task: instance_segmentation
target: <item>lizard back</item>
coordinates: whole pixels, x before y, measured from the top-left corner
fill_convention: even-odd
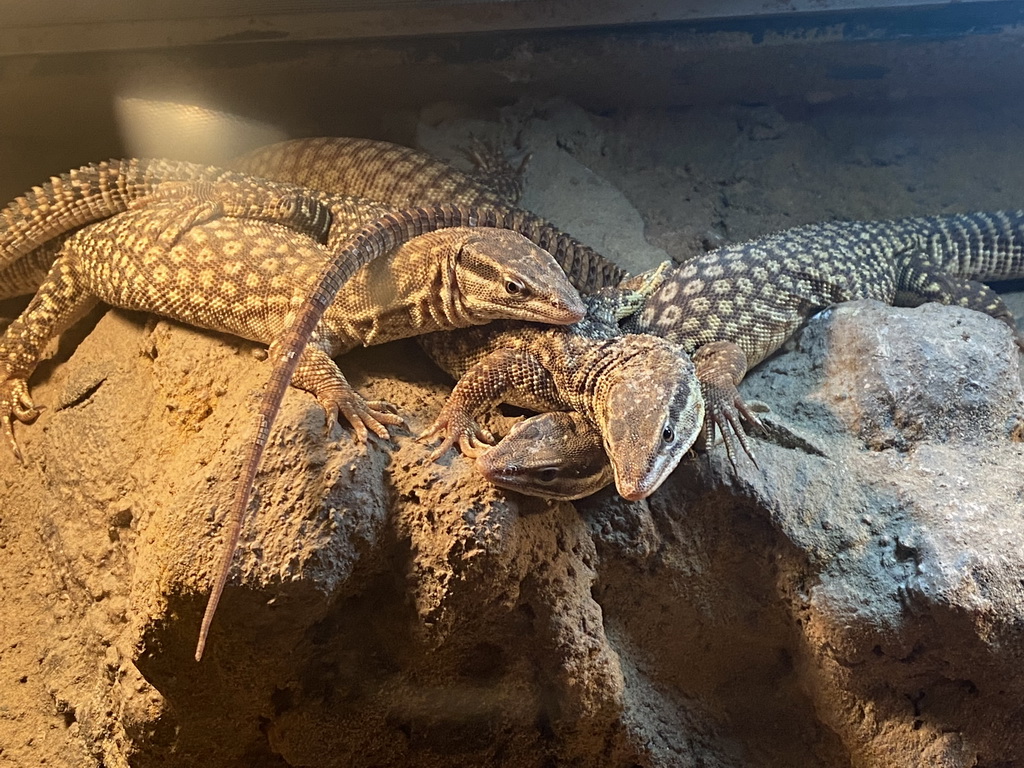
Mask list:
[[[515,206],[517,195],[510,194],[511,185],[498,176],[466,173],[427,153],[387,142],[343,137],[321,137],[292,140],[269,145],[242,156],[232,163],[232,168],[263,177],[336,193],[360,196],[397,207],[451,203],[463,206],[495,208],[520,222],[515,229],[551,253],[563,268],[575,287],[585,293],[616,284],[627,274],[624,269],[558,229],[542,218]]]
[[[643,309],[623,324],[630,331],[657,334],[682,345],[689,353],[713,341],[734,341],[745,353],[751,367],[776,350],[812,313],[835,303],[868,297],[890,304],[914,305],[931,300],[962,304],[1007,319],[999,298],[982,284],[966,281],[1024,276],[1024,212],[1006,211],[866,222],[831,222],[794,228],[751,241],[725,246],[679,266],[647,301]]]

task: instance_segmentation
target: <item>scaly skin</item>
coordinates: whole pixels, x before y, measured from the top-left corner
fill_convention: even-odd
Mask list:
[[[284,336],[276,344],[276,360],[257,418],[255,433],[229,517],[229,532],[202,622],[195,658],[201,660],[214,615],[228,577],[258,468],[268,438],[270,426],[279,409],[284,392],[299,367],[299,355],[311,339],[343,286],[352,279],[357,267],[390,252],[402,242],[422,240],[421,235],[443,227],[494,227],[498,216],[450,206],[437,206],[430,209],[417,209],[385,215],[357,233],[333,259],[323,264],[310,289],[294,296]],[[537,296],[530,282],[517,281],[511,291],[507,273],[503,272],[496,285],[487,283],[486,278],[493,278],[496,270],[493,262],[476,271],[476,279],[467,283],[467,297],[480,293],[489,296],[503,296],[497,303],[517,305],[518,311],[502,313],[522,315],[525,304],[540,307],[538,314],[563,321],[563,307],[567,302],[573,305],[565,311],[574,318],[580,317],[582,306],[574,303],[577,298],[571,289],[566,292],[565,299],[554,302],[556,313]],[[428,302],[439,286],[427,282],[425,295],[423,281],[413,280],[409,289]],[[456,274],[473,260],[460,250],[448,271]],[[526,266],[527,275],[535,276],[546,261],[539,253]],[[442,304],[453,307],[463,303],[446,296]],[[551,268],[555,284],[561,286],[563,275]],[[392,272],[405,272],[398,266],[392,265]],[[443,288],[442,293],[450,293],[452,288]],[[434,318],[434,311],[423,314]]]
[[[507,230],[469,228],[494,221],[455,208],[416,212],[403,218],[387,214],[352,243],[331,249],[282,226],[264,221],[224,218],[197,224],[196,201],[187,197],[173,203],[154,203],[91,225],[66,240],[47,277],[24,313],[9,327],[0,343],[0,412],[12,449],[21,457],[11,429],[12,417],[28,422],[37,412],[26,385],[46,342],[98,300],[121,307],[155,312],[187,323],[267,343],[280,350],[273,380],[281,394],[289,381],[313,393],[331,417],[339,411],[364,438],[368,429],[386,438],[387,426],[402,423],[385,403],[363,401],[347,383],[331,357],[360,343],[377,343],[417,333],[484,322],[499,316],[565,324],[583,317],[580,299],[550,255],[518,234]],[[280,402],[278,398],[262,409],[257,436],[231,519],[230,552],[224,556],[196,653],[199,659],[230,564],[267,433]],[[350,280],[360,266],[366,271],[339,302],[333,301],[342,283]]]
[[[129,309],[149,311],[187,323],[269,344],[280,338],[295,297],[308,292],[321,267],[332,260],[333,250],[284,227],[266,221],[221,218],[180,231],[181,220],[192,221],[190,200],[157,204],[94,224],[68,239],[35,298],[0,339],[0,412],[11,447],[19,454],[11,429],[11,416],[26,422],[36,413],[26,386],[45,343],[98,301]],[[331,358],[358,345],[375,344],[420,333],[487,322],[496,317],[514,317],[552,323],[567,323],[582,316],[583,305],[550,255],[518,234],[500,229],[451,228],[417,237],[359,274],[350,290],[332,305],[301,360],[293,384],[313,393],[330,414],[341,413],[364,439],[368,429],[386,439],[386,425],[401,422],[378,404],[366,404],[351,389]],[[168,246],[166,234],[174,231],[174,244]],[[380,285],[387,284],[389,292],[381,294]]]
[[[0,273],[24,258],[33,256],[33,251],[50,240],[84,225],[150,202],[172,200],[178,198],[215,204],[218,197],[227,192],[239,208],[252,207],[252,216],[260,219],[259,209],[270,198],[292,196],[297,199],[321,197],[318,193],[295,186],[255,179],[242,173],[193,163],[156,159],[113,159],[70,170],[27,192],[0,210]],[[321,240],[328,222],[314,217],[307,232]],[[363,221],[373,218],[370,205]],[[271,215],[270,220],[281,220],[275,215]],[[2,296],[14,295],[4,290]]]
[[[514,207],[521,191],[518,169],[508,167],[494,149],[474,148],[469,155],[482,171],[474,174],[464,173],[428,153],[385,142],[346,137],[319,137],[292,140],[265,146],[237,159],[231,164],[236,170],[266,178],[341,194],[354,195],[397,207],[437,204],[447,204],[493,209],[517,216],[527,216],[535,225],[531,228],[515,227],[519,232],[551,253],[563,268],[574,286],[582,293],[591,293],[603,287],[615,285],[627,275],[623,269],[536,216]]]
[[[157,197],[188,193],[192,184],[232,189],[233,197],[244,195],[258,203],[268,195],[302,195],[321,200],[353,195],[339,220],[349,229],[343,230],[336,220],[331,232],[339,236],[352,233],[351,224],[362,224],[387,211],[417,205],[452,205],[495,210],[504,220],[503,228],[514,229],[551,253],[563,268],[574,286],[585,293],[616,283],[626,274],[622,269],[537,216],[513,206],[521,187],[516,171],[503,165],[496,152],[484,157],[479,150],[472,155],[485,171],[467,175],[429,154],[390,143],[364,139],[326,137],[288,141],[263,147],[235,161],[235,170],[162,159],[113,159],[70,170],[25,193],[0,211],[0,298],[34,292],[48,271],[59,248],[52,241],[82,225],[97,221]],[[361,205],[361,215],[348,215]]]
[[[961,305],[984,312],[1016,329],[1012,316],[996,293],[976,280],[1024,277],[1024,213],[1007,211],[868,222],[829,223],[796,228],[706,254],[674,270],[637,315],[625,323],[629,329],[662,335],[709,361],[715,374],[705,373],[699,359],[697,365],[709,414],[705,439],[716,424],[722,430],[730,460],[742,449],[750,451],[739,421],[757,422],[735,390],[748,369],[776,350],[811,314],[836,302],[869,297],[895,305],[914,306],[927,301]],[[524,422],[477,462],[485,476],[496,484],[530,495],[547,496],[569,492],[579,497],[596,491],[608,482],[599,457],[598,435],[579,417]]]
[[[504,321],[485,327],[422,337],[419,341],[433,359],[459,380],[440,416],[421,438],[444,437],[433,457],[437,458],[456,444],[468,456],[478,456],[492,441],[491,435],[476,424],[475,416],[502,401],[538,410],[575,410],[600,431],[601,441],[611,460],[618,493],[629,499],[645,498],[656,490],[696,439],[703,423],[704,406],[692,361],[678,346],[648,335],[621,334],[615,321],[624,312],[631,311],[663,278],[659,270],[637,289],[608,290],[587,299],[588,315],[582,322],[562,328],[540,328]]]
[[[494,188],[485,176],[470,177],[423,153],[357,139],[315,138],[280,143],[256,151],[234,163],[235,168],[266,177],[352,194],[358,194],[394,204],[427,202],[441,198],[476,204],[513,203],[514,197]],[[640,419],[647,428],[647,435],[630,434],[627,421],[603,417],[609,443],[619,445],[621,488],[629,496],[645,495],[663,478],[659,437],[665,422],[654,426]],[[495,391],[487,397],[495,398],[501,386],[541,386],[543,365],[530,354],[513,355],[505,351],[488,361],[486,371],[474,371],[474,389]],[[579,249],[579,255],[567,259],[559,242],[530,238],[548,247],[567,271],[574,285],[587,294],[618,282],[626,273],[588,250]],[[533,329],[523,329],[518,335],[511,324],[505,337],[526,336],[552,354],[546,362],[553,370],[572,369],[597,347],[582,328],[574,330],[578,338],[568,338],[565,334],[537,335]],[[468,453],[478,452],[487,441],[465,408],[483,408],[484,400],[470,406],[451,403],[429,433],[446,436],[436,456],[455,443]],[[479,361],[481,349],[494,349],[486,334],[460,334],[446,342],[430,342],[436,359],[456,375],[467,372],[467,360]],[[673,364],[666,363],[659,371],[666,379],[650,386],[651,414],[658,414],[676,396]],[[593,398],[594,393],[583,389],[598,387],[597,381],[561,381],[567,388],[553,400],[558,408],[577,398]],[[476,151],[476,164],[498,170],[498,177],[509,177],[508,168],[494,162],[496,152]],[[672,447],[671,454],[676,461],[693,440],[691,435]],[[687,436],[692,413],[670,430]],[[628,358],[626,341],[613,341],[608,346]],[[470,385],[467,381],[456,388],[458,403]],[[657,378],[654,367],[638,374]],[[625,408],[627,413],[636,414],[636,401]],[[504,384],[482,381],[488,377],[501,378]],[[569,371],[570,375],[584,376],[584,370]]]
[[[576,500],[590,495],[614,482],[614,473],[603,446],[600,430],[589,423],[581,413],[574,411],[550,411],[516,422],[506,436],[495,445],[480,453],[476,459],[477,469],[488,481],[499,487],[528,495],[561,500]]]

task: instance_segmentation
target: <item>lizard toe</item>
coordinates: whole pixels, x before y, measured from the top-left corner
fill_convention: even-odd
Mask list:
[[[366,442],[371,432],[385,441],[392,439],[387,426],[404,426],[404,420],[396,413],[397,409],[392,404],[381,401],[366,401],[356,393],[339,387],[331,392],[319,394],[318,399],[327,414],[327,425],[328,431],[332,429],[339,415],[353,428],[357,442]]]
[[[754,412],[749,408],[736,388],[730,383],[720,382],[705,387],[706,414],[704,431],[707,445],[711,446],[716,426],[721,433],[727,455],[734,471],[737,470],[736,459],[741,451],[757,466],[757,462],[744,428],[745,422],[763,433],[766,428]]]
[[[478,427],[476,434],[463,434],[459,436],[459,447],[462,453],[467,457],[475,459],[481,455],[487,450],[493,446],[495,441],[492,434],[487,430]]]
[[[15,419],[23,423],[31,423],[42,410],[35,406],[31,398],[26,379],[8,379],[0,383],[0,421],[3,425],[4,435],[16,459],[23,464],[24,458],[15,438],[13,427],[13,423]]]
[[[430,455],[430,461],[437,461],[452,448],[457,446],[462,453],[472,458],[476,457],[493,444],[494,439],[489,431],[479,426],[473,418],[464,412],[446,407],[431,426],[417,437],[418,441],[425,442],[439,436],[444,437],[441,443]]]

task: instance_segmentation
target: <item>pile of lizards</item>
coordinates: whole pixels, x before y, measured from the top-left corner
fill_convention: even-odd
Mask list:
[[[27,308],[0,339],[0,423],[14,456],[21,460],[12,422],[30,422],[37,412],[27,385],[46,343],[96,302],[154,313],[270,345],[272,365],[232,509],[196,653],[199,659],[229,570],[269,429],[289,382],[314,394],[332,420],[341,414],[361,440],[404,424],[389,403],[364,400],[347,382],[332,358],[354,347],[413,336],[459,383],[424,438],[441,437],[435,458],[456,445],[497,485],[550,498],[579,498],[613,482],[624,498],[642,499],[654,492],[696,441],[708,447],[720,430],[730,459],[753,452],[742,423],[761,426],[736,389],[748,369],[772,353],[809,315],[831,304],[860,297],[907,305],[931,301],[962,304],[1014,323],[998,297],[978,280],[1022,276],[1022,211],[806,226],[711,252],[685,264],[630,278],[617,266],[539,217],[516,207],[518,174],[495,153],[475,153],[479,173],[467,174],[418,151],[366,139],[323,138],[283,142],[238,159],[231,170],[163,160],[109,161],[72,170],[21,196],[3,210],[0,225],[0,297],[35,292]],[[542,412],[519,423],[498,446],[475,419],[502,401]]]

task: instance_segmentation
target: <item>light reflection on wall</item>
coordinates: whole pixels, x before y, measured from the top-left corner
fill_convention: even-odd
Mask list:
[[[287,138],[284,131],[274,126],[227,112],[175,101],[120,96],[115,99],[115,110],[127,155],[139,157],[162,157],[212,163],[220,163],[251,148]]]

